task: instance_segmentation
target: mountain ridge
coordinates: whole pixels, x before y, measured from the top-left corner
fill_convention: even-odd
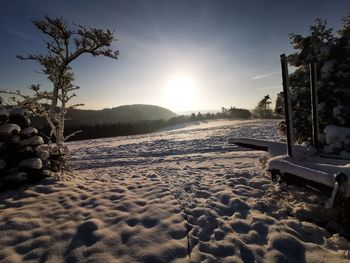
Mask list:
[[[106,108],[99,110],[71,109],[67,109],[67,119],[66,124],[67,126],[88,125],[93,125],[111,123],[115,123],[124,122],[122,123],[134,122],[150,120],[157,120],[162,119],[167,120],[173,117],[177,116],[177,114],[165,108],[159,106],[146,104],[133,104],[129,105],[123,105],[116,107],[110,108]],[[33,125],[42,126],[46,125],[45,119],[41,118],[33,118],[32,121]]]

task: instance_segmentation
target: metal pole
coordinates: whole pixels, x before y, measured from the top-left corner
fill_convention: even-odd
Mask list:
[[[285,54],[282,54],[280,57],[281,61],[282,75],[283,92],[284,96],[285,114],[286,123],[287,135],[287,152],[288,156],[292,157],[293,155],[293,126],[292,117],[291,104],[289,86],[289,82],[288,63],[287,58]]]
[[[317,70],[316,63],[311,63],[310,66],[310,80],[311,96],[311,100],[312,120],[312,143],[315,148],[318,149],[319,125],[318,118],[318,111],[317,107],[318,103],[318,99],[316,86],[317,78]]]

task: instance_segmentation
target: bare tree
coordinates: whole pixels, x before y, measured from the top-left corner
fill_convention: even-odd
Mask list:
[[[71,27],[61,18],[53,18],[45,17],[44,19],[32,21],[36,28],[46,35],[46,53],[31,54],[24,56],[16,56],[22,60],[33,60],[40,64],[42,72],[46,75],[53,85],[52,91],[41,91],[40,85],[32,85],[31,90],[35,93],[32,95],[24,95],[18,90],[14,92],[1,90],[1,92],[13,95],[12,100],[23,106],[31,111],[36,115],[45,117],[51,129],[50,137],[54,136],[58,146],[63,147],[65,139],[64,134],[65,115],[68,107],[67,102],[77,95],[73,92],[80,87],[73,85],[74,75],[70,64],[83,54],[90,54],[94,56],[105,56],[113,59],[117,59],[119,55],[119,50],[115,51],[111,49],[111,44],[115,39],[113,31],[75,25]],[[49,107],[42,104],[43,99],[48,102]],[[82,105],[82,103],[68,106],[72,108]]]

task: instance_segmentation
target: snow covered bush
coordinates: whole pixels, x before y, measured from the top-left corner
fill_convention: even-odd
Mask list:
[[[309,70],[310,63],[316,63],[317,67],[317,85],[320,133],[323,133],[327,125],[334,125],[342,127],[350,127],[350,22],[350,16],[343,19],[343,28],[335,34],[332,29],[327,27],[326,21],[317,19],[314,25],[310,27],[310,35],[304,36],[293,34],[290,35],[292,45],[297,52],[288,56],[289,63],[297,69],[290,76],[290,86],[292,97],[293,115],[295,132],[295,136],[298,141],[310,141],[311,133],[310,79]],[[320,143],[324,146],[326,136],[321,134],[320,139]]]
[[[343,157],[346,158],[350,158],[350,128],[346,128],[333,125],[327,125],[325,129],[324,128],[325,138],[325,144],[324,151],[327,153],[335,153],[339,154]]]

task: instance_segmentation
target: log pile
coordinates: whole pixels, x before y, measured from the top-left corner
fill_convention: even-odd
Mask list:
[[[44,144],[44,141],[42,137],[38,135],[38,130],[30,126],[30,120],[26,111],[19,108],[5,109],[7,108],[0,108],[0,190],[5,190],[17,188],[28,183],[36,183],[48,176],[49,160],[50,155],[48,150]]]

